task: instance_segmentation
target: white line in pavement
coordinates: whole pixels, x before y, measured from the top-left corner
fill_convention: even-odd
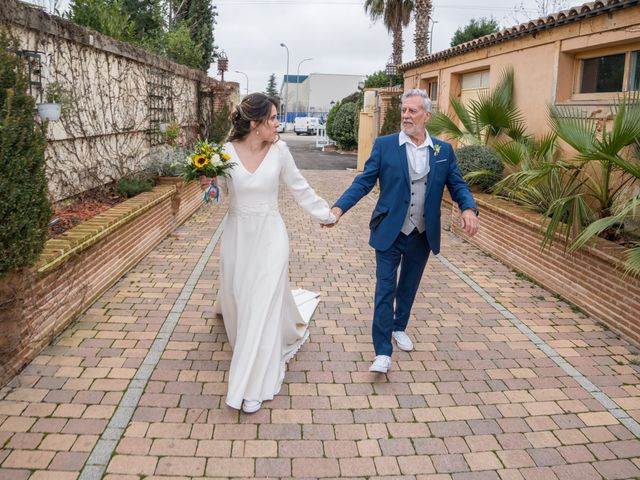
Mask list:
[[[82,471],[78,480],[98,480],[102,478],[115,449],[132,417],[146,386],[159,360],[198,281],[222,234],[224,222],[226,218],[226,214],[198,261],[158,333],[146,356],[129,385],[107,427],[94,447]]]
[[[489,304],[516,327],[565,372],[588,392],[608,411],[632,432],[636,437],[640,438],[640,424],[634,419],[612,399],[577,370],[556,351],[535,333],[515,315],[499,303],[487,292],[467,275],[440,254],[435,257],[474,290]]]

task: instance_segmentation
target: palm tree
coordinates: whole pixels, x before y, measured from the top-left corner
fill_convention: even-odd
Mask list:
[[[553,107],[551,114],[552,123],[559,137],[571,146],[578,153],[569,169],[575,177],[580,178],[582,182],[581,190],[556,202],[549,210],[550,221],[546,233],[546,239],[550,243],[555,232],[560,229],[558,218],[567,217],[568,230],[564,239],[572,241],[571,248],[575,251],[595,236],[609,233],[614,235],[624,219],[637,219],[640,206],[640,193],[627,197],[628,193],[640,180],[640,93],[634,92],[622,96],[611,109],[612,125],[607,129],[607,121],[609,117],[597,120],[569,107]],[[628,251],[626,259],[626,269],[630,275],[640,276],[640,243],[636,242]],[[591,212],[590,218],[584,218],[584,211]],[[583,208],[576,209],[576,204]]]
[[[640,92],[623,95],[611,109],[611,115],[601,118],[585,114],[579,109],[565,106],[551,108],[551,124],[555,132],[545,137],[540,144],[524,137],[515,142],[493,145],[505,162],[521,169],[507,177],[497,185],[494,192],[543,212],[547,218],[543,246],[549,246],[558,235],[571,250],[577,250],[598,235],[614,238],[625,220],[638,220],[640,216],[640,194],[632,189],[640,182]],[[636,241],[627,251],[625,265],[628,274],[640,277],[640,242]],[[571,160],[557,160],[556,136],[575,150],[576,154]],[[606,122],[613,119],[611,125]]]
[[[505,71],[500,82],[491,93],[482,93],[477,100],[471,100],[468,105],[464,105],[458,98],[452,95],[450,99],[450,104],[461,125],[457,124],[455,118],[450,117],[442,112],[435,112],[427,126],[430,133],[436,135],[443,133],[457,140],[464,145],[480,144],[487,145],[504,135],[516,140],[524,137],[524,129],[523,116],[513,103],[514,73],[511,69]]]
[[[395,65],[400,65],[402,61],[403,42],[402,35],[403,28],[409,24],[415,5],[415,0],[365,0],[364,5],[365,12],[368,13],[372,20],[376,21],[382,18],[384,24],[387,29],[393,36],[393,41],[392,46],[393,52],[392,57]]]
[[[415,22],[416,22],[414,39],[415,49],[415,57],[420,58],[429,54],[429,22],[431,18],[432,10],[432,0],[415,0]]]

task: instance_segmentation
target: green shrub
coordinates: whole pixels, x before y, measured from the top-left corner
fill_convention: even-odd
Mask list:
[[[347,103],[358,103],[359,100],[362,95],[362,92],[358,91],[357,91],[343,98],[340,102],[343,105]]]
[[[335,115],[333,126],[333,137],[341,149],[351,149],[357,146],[357,132],[355,131],[356,117],[358,111],[356,103],[343,103]]]
[[[159,176],[163,177],[168,176],[181,176],[182,172],[181,163],[189,155],[189,149],[181,146],[172,146],[165,145],[152,148],[143,169],[150,177]]]
[[[186,22],[180,22],[165,34],[165,54],[175,62],[195,68],[200,68],[203,62],[203,50],[194,41],[191,36],[189,27]]]
[[[327,116],[326,123],[326,130],[328,137],[335,141],[333,133],[333,128],[336,114],[340,108],[342,102],[337,102],[330,110]]]
[[[35,123],[34,116],[35,101],[27,92],[27,81],[21,61],[16,54],[18,47],[17,42],[5,33],[0,31],[0,193],[0,263],[0,279],[10,273],[32,265],[38,258],[44,246],[47,236],[47,229],[52,213],[48,195],[47,178],[45,172],[45,140],[42,127]]]
[[[403,83],[403,75],[396,75],[391,78],[391,82],[389,77],[384,70],[380,70],[366,77],[364,85],[364,88],[382,88],[389,87],[391,83],[391,85],[397,85]]]
[[[492,148],[481,145],[470,145],[459,148],[456,152],[459,167],[462,174],[469,183],[475,184],[483,191],[488,191],[501,179],[504,166],[502,162],[496,153]]]
[[[121,0],[73,0],[70,5],[66,18],[79,25],[88,27],[116,39],[124,41],[129,41],[133,39],[135,32],[135,23],[131,21],[128,14],[125,9]]]
[[[392,97],[390,105],[387,111],[383,124],[381,128],[381,135],[386,135],[398,132],[400,128],[401,124],[401,102],[399,97]]]
[[[219,112],[214,113],[209,130],[207,133],[207,139],[213,143],[222,143],[227,137],[231,128],[231,112],[228,104],[225,104]]]
[[[118,182],[115,189],[117,194],[126,198],[132,197],[144,192],[151,191],[152,189],[152,183],[146,178],[141,176],[139,177],[123,177]]]

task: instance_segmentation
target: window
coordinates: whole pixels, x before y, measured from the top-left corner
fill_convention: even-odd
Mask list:
[[[461,86],[460,99],[463,104],[467,105],[472,101],[478,99],[483,94],[489,91],[490,70],[484,70],[463,74],[461,77]]]
[[[433,102],[436,102],[438,98],[438,86],[437,79],[433,79],[435,80],[430,80],[428,84],[427,92],[430,98]]]
[[[420,81],[420,88],[426,91],[432,101],[432,102],[436,103],[438,99],[438,77],[432,77],[430,78],[422,78]]]
[[[640,91],[640,51],[635,51],[631,53],[631,63],[629,85],[629,90],[634,91]]]
[[[586,96],[583,98],[597,98],[607,94],[616,94],[623,92],[640,90],[640,50],[628,48],[624,50],[619,48],[615,50],[611,49],[577,56],[577,75],[575,87],[576,94]]]
[[[484,70],[486,71],[482,71],[465,74],[462,77],[462,90],[473,90],[484,89],[489,87],[489,70]]]
[[[582,71],[580,93],[621,92],[623,88],[625,53],[610,55],[586,59],[582,60]]]
[[[433,103],[437,102],[438,96],[438,77],[430,77],[432,78],[421,79],[420,84],[422,89],[426,91]]]

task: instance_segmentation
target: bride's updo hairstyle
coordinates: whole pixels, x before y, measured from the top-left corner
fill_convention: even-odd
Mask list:
[[[251,121],[261,124],[267,120],[271,116],[272,106],[274,105],[278,111],[279,105],[278,100],[262,93],[253,93],[246,96],[235,108],[231,116],[231,120],[232,126],[228,141],[240,140],[246,137],[250,133],[251,125]]]

